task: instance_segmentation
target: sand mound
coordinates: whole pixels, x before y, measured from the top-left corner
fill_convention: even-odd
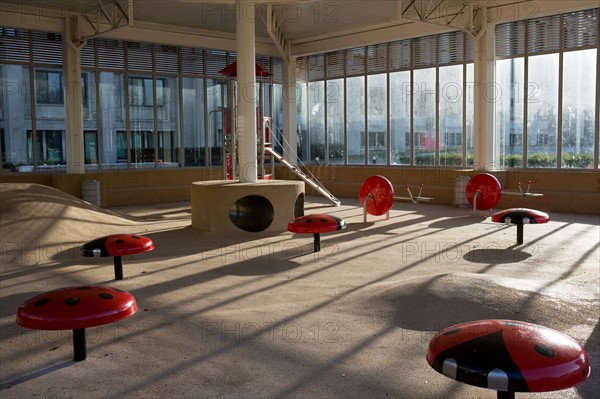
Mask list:
[[[518,279],[466,273],[458,273],[419,277],[405,281],[397,281],[379,284],[363,292],[360,298],[353,299],[350,305],[361,314],[367,313],[378,319],[383,319],[403,329],[426,331],[435,331],[454,324],[481,319],[505,319],[520,320],[562,329],[591,320],[595,317],[594,312],[593,300],[586,298],[576,298],[564,295],[560,289],[548,289],[542,285]],[[371,297],[366,300],[365,295]]]
[[[2,183],[0,187],[0,237],[5,249],[12,247],[34,246],[42,246],[55,243],[67,244],[72,243],[81,243],[103,235],[121,232],[125,226],[129,232],[132,226],[139,225],[136,221],[126,216],[102,209],[80,199],[48,186],[26,183]]]

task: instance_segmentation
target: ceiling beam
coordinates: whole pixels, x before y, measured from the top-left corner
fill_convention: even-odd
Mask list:
[[[286,39],[282,31],[281,24],[278,20],[274,9],[272,4],[268,4],[266,11],[267,15],[267,19],[266,23],[267,31],[272,40],[279,51],[283,59],[288,63],[290,59],[290,47],[289,43]]]
[[[113,0],[105,4],[104,0],[97,0],[97,3],[92,7],[87,6],[83,12],[82,10],[81,16],[88,24],[92,31],[91,33],[83,33],[81,41],[84,41],[91,38],[97,37],[114,30],[133,25],[133,20],[134,0],[128,0],[128,4],[127,11],[123,9],[121,5],[117,1]]]

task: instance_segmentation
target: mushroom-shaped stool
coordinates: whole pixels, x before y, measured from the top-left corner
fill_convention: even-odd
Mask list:
[[[386,214],[386,221],[389,217],[389,211],[392,207],[394,203],[394,188],[390,181],[385,177],[378,175],[373,175],[364,180],[359,190],[359,200],[363,209],[364,223],[367,219],[367,213],[376,216]]]
[[[473,207],[473,213],[475,214],[477,209],[482,210],[487,210],[492,208],[500,201],[502,192],[500,183],[496,177],[488,173],[481,173],[474,176],[469,181],[466,188],[466,196],[468,201]]]
[[[81,247],[81,255],[89,257],[106,257],[110,256],[114,257],[114,262],[115,280],[123,280],[123,271],[122,256],[143,253],[154,249],[154,244],[152,240],[146,237],[140,235],[130,234],[115,234],[98,238],[87,243]]]
[[[345,228],[346,224],[344,219],[334,216],[326,214],[310,214],[294,219],[288,223],[288,231],[295,233],[312,234],[314,235],[314,252],[320,252],[320,233],[330,232],[340,230]]]
[[[74,361],[85,360],[87,353],[86,349],[85,328],[93,327],[118,321],[135,314],[138,308],[135,298],[128,292],[105,286],[81,286],[63,288],[47,292],[26,301],[17,310],[16,323],[26,328],[42,330],[73,330]]]
[[[519,245],[523,243],[523,232],[525,224],[534,224],[547,223],[550,219],[548,214],[537,210],[525,208],[511,208],[495,213],[492,217],[492,222],[511,224],[511,223],[517,225],[517,244]]]
[[[519,321],[505,320],[480,320],[455,325],[441,330],[431,339],[426,357],[429,364],[437,371],[457,381],[472,385],[497,390],[497,398],[514,398],[515,392],[542,392],[560,390],[574,386],[586,380],[591,372],[588,356],[584,348],[570,337],[552,329],[538,325]]]

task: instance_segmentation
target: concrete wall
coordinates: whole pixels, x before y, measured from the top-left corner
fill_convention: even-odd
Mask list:
[[[55,187],[77,197],[82,198],[82,183],[84,179],[97,179],[100,183],[102,207],[182,201],[189,201],[191,197],[191,183],[196,181],[219,180],[223,170],[219,168],[185,168],[113,171],[83,175],[6,173],[0,174],[0,182],[32,182]],[[500,181],[504,190],[517,191],[520,180],[526,189],[527,180],[533,180],[532,192],[544,193],[544,197],[524,199],[519,196],[504,195],[496,208],[528,207],[550,212],[579,213],[600,215],[600,174],[596,171],[566,171],[522,169],[492,172]],[[339,198],[357,198],[360,185],[365,178],[378,174],[387,177],[393,184],[397,195],[406,196],[405,184],[409,184],[415,195],[421,183],[425,185],[423,195],[434,198],[431,203],[436,204],[455,205],[455,184],[458,176],[473,176],[476,172],[466,169],[419,168],[362,166],[311,166],[308,171]],[[277,179],[298,180],[292,172],[279,166],[274,173]],[[317,195],[311,188],[306,185],[306,195]]]

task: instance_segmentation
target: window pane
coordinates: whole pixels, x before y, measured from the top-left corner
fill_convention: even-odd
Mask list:
[[[2,98],[2,119],[0,119],[0,129],[2,144],[2,167],[15,172],[33,172],[33,143],[28,135],[32,129],[31,117],[32,113],[31,106],[29,68],[16,65],[0,65],[0,94]]]
[[[367,98],[368,104],[368,138],[369,146],[368,151],[371,164],[387,164],[387,85],[386,74],[372,75],[367,77],[368,81],[368,94]]]
[[[137,167],[154,167],[155,157],[154,121],[152,101],[152,79],[141,77],[130,77],[129,82],[130,104],[129,113],[131,136],[131,156],[130,160],[132,164],[138,164]]]
[[[86,170],[97,169],[99,164],[98,140],[97,127],[97,102],[98,96],[96,92],[96,74],[92,71],[82,71],[82,110],[84,134],[84,161],[86,165]]]
[[[318,164],[326,162],[325,155],[324,119],[325,113],[324,81],[320,81],[316,82],[311,82],[308,84],[309,130],[309,136],[310,162]]]
[[[65,128],[65,108],[63,102],[62,70],[36,70],[35,76],[36,102],[36,132],[35,141],[31,133],[28,143],[29,147],[28,153],[32,155],[35,150],[38,169],[42,171],[66,171],[66,153]],[[32,164],[34,159],[29,159]],[[56,165],[62,165],[61,169]]]
[[[463,121],[463,65],[455,65],[453,66],[443,67],[439,69],[439,86],[440,90],[439,103],[439,113],[440,153],[439,164],[442,166],[461,166],[463,163],[462,157]]]
[[[390,109],[391,149],[391,165],[406,165],[410,164],[410,105],[412,87],[410,83],[410,71],[403,71],[390,74]]]
[[[581,168],[593,168],[595,108],[596,70],[597,49],[589,50],[577,51],[564,53],[563,60],[563,98],[562,121],[562,167]]]
[[[205,166],[205,144],[206,146],[205,133],[204,92],[204,80],[200,78],[188,78],[184,77],[182,81],[184,138],[184,166]]]
[[[272,133],[273,147],[279,154],[283,154],[283,137],[282,130],[284,121],[283,120],[283,89],[281,84],[273,84],[273,122],[274,130]]]
[[[523,98],[524,76],[524,58],[516,58],[512,59],[500,60],[496,62],[496,89],[498,90],[497,101],[495,102],[496,128],[498,159],[500,167],[520,167],[524,164],[522,163],[523,149],[523,122],[524,102]]]
[[[415,165],[429,165],[433,166],[435,161],[436,142],[436,125],[435,121],[436,111],[436,72],[435,68],[414,70],[414,87],[415,91],[413,99],[414,135],[414,161]]]
[[[222,147],[223,125],[223,119],[229,120],[229,111],[223,115],[223,102],[221,93],[222,89],[220,81],[211,79],[206,79],[207,101],[206,107],[208,112],[208,139],[207,143],[209,160],[208,158],[206,165],[211,166],[222,165]],[[230,123],[226,122],[226,134],[230,134]]]
[[[46,104],[63,105],[63,94],[62,71],[56,70],[57,71],[43,70],[35,70],[35,79],[36,101],[39,104]]]
[[[307,121],[308,115],[308,84],[304,83],[297,86],[296,95],[297,101],[296,105],[297,109],[297,123],[298,127],[297,136],[298,145],[297,156],[298,160],[304,163],[308,162],[309,153],[308,148],[308,125]]]
[[[343,164],[345,160],[344,137],[344,83],[343,79],[336,79],[327,82],[327,127],[329,164]]]
[[[157,97],[156,101],[157,107],[157,129],[159,137],[158,147],[158,158],[159,166],[164,167],[174,167],[179,166],[179,161],[178,157],[179,151],[179,134],[180,130],[179,119],[179,90],[178,79],[173,77],[157,77]]]
[[[84,131],[84,157],[86,166],[86,170],[89,164],[92,167],[97,168],[98,162],[98,140],[96,131]]]
[[[528,93],[527,148],[527,167],[557,167],[558,92],[558,53],[529,57]]]
[[[464,89],[466,97],[465,105],[466,109],[465,111],[466,119],[465,123],[466,125],[466,158],[467,156],[466,165],[469,166],[473,166],[474,152],[473,139],[474,141],[474,89],[474,64],[466,64],[466,86]]]
[[[365,86],[364,77],[360,76],[358,77],[348,78],[346,81],[347,102],[346,106],[347,112],[347,142],[348,164],[365,164],[365,112],[364,108],[365,100]]]
[[[99,97],[100,101],[101,136],[102,146],[102,156],[103,168],[109,169],[116,168],[127,168],[127,139],[125,129],[125,102],[124,98],[125,90],[124,86],[125,82],[125,78],[123,73],[101,72],[99,85],[100,89]]]

